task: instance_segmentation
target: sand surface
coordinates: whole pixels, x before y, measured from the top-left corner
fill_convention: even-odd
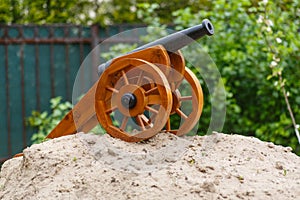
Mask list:
[[[33,146],[24,150],[24,157],[14,158],[4,163],[0,173],[0,200],[35,199],[47,200],[52,199],[92,199],[116,199],[120,200],[126,199],[207,199],[300,199],[300,157],[292,153],[290,147],[283,147],[261,141],[255,138],[217,133],[207,136],[179,137],[164,133],[159,134],[147,141],[139,143],[128,143],[112,138],[108,135],[101,136],[80,133],[75,135],[58,138]]]

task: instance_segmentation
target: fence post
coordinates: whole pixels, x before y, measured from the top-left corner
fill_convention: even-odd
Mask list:
[[[98,47],[97,49],[97,46],[99,42],[99,26],[97,24],[93,24],[91,27],[91,46],[92,52],[91,50],[92,56],[92,81],[94,82],[98,79],[97,68],[100,63],[99,64],[99,60],[100,52]]]

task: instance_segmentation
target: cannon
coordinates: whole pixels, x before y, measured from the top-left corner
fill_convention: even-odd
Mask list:
[[[206,35],[214,35],[214,30],[213,25],[209,20],[205,19],[201,24],[172,34],[142,46],[126,54],[113,59],[99,66],[98,71],[99,78],[96,82],[83,97],[74,107],[47,136],[47,138],[54,138],[79,132],[88,132],[99,123],[106,131],[110,135],[128,142],[136,142],[150,138],[161,131],[170,132],[179,136],[188,133],[195,126],[199,119],[203,108],[203,94],[199,81],[192,71],[186,67],[184,58],[180,51],[181,48]],[[188,95],[181,92],[179,88],[183,82],[189,85],[192,92]],[[173,127],[170,119],[174,115],[178,116],[183,120],[178,127]],[[182,103],[188,101],[192,107],[192,112],[186,113],[181,109]]]

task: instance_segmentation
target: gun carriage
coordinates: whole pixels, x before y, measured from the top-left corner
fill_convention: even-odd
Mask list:
[[[84,96],[53,130],[49,134],[46,138],[55,138],[60,136],[73,134],[81,131],[88,132],[99,123],[111,136],[130,142],[137,142],[151,137],[161,131],[170,132],[180,136],[186,134],[195,126],[199,119],[203,108],[203,95],[200,83],[191,70],[186,67],[184,58],[180,51],[181,48],[206,35],[213,35],[214,31],[213,26],[209,20],[205,19],[201,24],[172,34],[142,46],[126,54],[111,60],[99,66],[98,69],[99,78],[96,82]],[[184,79],[190,86],[192,91],[190,95],[183,95],[179,88]],[[172,115],[177,115],[182,118],[182,122],[179,127],[173,128],[170,119]],[[184,113],[181,108],[182,103],[186,101],[190,101],[193,109],[190,113]],[[118,124],[113,120],[118,115]]]

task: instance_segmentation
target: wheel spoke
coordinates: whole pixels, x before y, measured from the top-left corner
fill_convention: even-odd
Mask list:
[[[166,126],[166,130],[168,133],[171,129],[171,126],[170,117],[167,121]]]
[[[142,83],[142,82],[144,75],[144,71],[141,71],[138,77],[137,83],[136,84],[140,86]]]
[[[125,82],[125,85],[128,85],[129,83],[128,79],[124,70],[122,70],[122,75]]]
[[[145,125],[147,126],[151,126],[151,124],[150,121],[151,123],[150,119],[143,114],[141,114],[141,118]]]
[[[182,81],[178,81],[175,85],[175,88],[179,88],[182,83]]]
[[[191,96],[182,96],[181,98],[180,96],[180,101],[185,101],[192,100],[194,98]]]
[[[126,127],[129,117],[128,116],[124,116],[124,119],[123,117],[122,123],[120,127],[121,130],[125,131]]]
[[[105,111],[108,115],[109,114],[116,110],[117,108],[117,106],[116,105],[111,107]]]
[[[107,85],[106,90],[107,90],[114,93],[119,93],[119,90],[115,89],[116,88],[108,87]]]
[[[158,89],[157,85],[156,87],[154,87],[149,90],[145,92],[146,97],[147,96],[151,93],[157,90]]]
[[[177,114],[185,119],[189,118],[178,108],[177,107],[176,112]]]
[[[139,114],[136,118],[136,119],[138,123],[141,127],[141,128],[144,132],[145,129],[146,131],[145,126],[142,119],[140,115]]]
[[[145,109],[155,114],[158,114],[159,111],[149,106],[145,106]]]

